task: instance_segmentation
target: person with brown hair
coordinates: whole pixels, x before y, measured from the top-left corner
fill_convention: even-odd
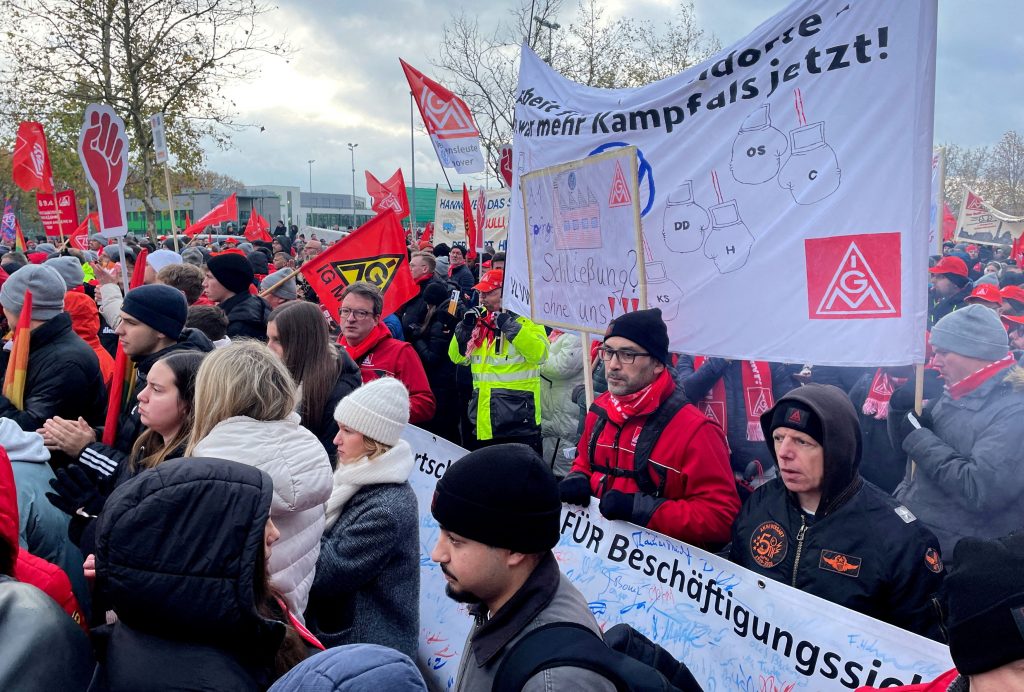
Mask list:
[[[182,292],[189,307],[197,303],[203,292],[203,282],[205,277],[202,269],[194,265],[181,263],[177,264],[170,264],[160,269],[156,276],[156,282],[176,288]]]
[[[274,310],[268,320],[268,346],[282,361],[294,379],[301,387],[301,395],[297,411],[301,417],[302,425],[318,437],[327,452],[333,466],[335,462],[336,447],[333,441],[339,429],[333,415],[339,401],[362,384],[359,368],[347,353],[331,343],[324,315],[316,305],[302,301],[285,303]]]

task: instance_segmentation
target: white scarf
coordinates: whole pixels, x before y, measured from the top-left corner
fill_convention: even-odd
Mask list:
[[[409,444],[401,439],[396,446],[375,459],[371,460],[364,456],[359,460],[349,464],[344,464],[339,460],[338,465],[333,475],[333,490],[325,506],[326,512],[326,528],[330,528],[336,522],[349,499],[364,486],[389,483],[394,484],[407,482],[413,468],[414,460]]]

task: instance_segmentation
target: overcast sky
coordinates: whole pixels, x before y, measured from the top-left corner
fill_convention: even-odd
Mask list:
[[[356,195],[365,195],[363,172],[367,168],[383,179],[401,166],[410,183],[409,91],[398,61],[400,56],[432,77],[440,77],[430,66],[449,15],[443,3],[420,0],[378,0],[372,3],[323,0],[289,0],[272,16],[274,26],[287,29],[287,38],[298,50],[290,62],[267,61],[256,83],[239,87],[232,96],[240,106],[242,119],[262,126],[234,135],[234,149],[210,152],[208,167],[251,184],[296,185],[308,192],[311,158],[314,191],[349,193],[352,183],[349,143],[355,143]],[[994,144],[1006,130],[1024,130],[1024,35],[1020,0],[974,0],[970,3],[940,0],[938,34],[935,141],[972,146]],[[699,23],[727,47],[788,4],[785,0],[695,0]],[[426,135],[416,133],[416,185],[445,184],[442,171]],[[677,6],[675,0],[607,0],[610,13],[656,19]],[[481,15],[481,24],[492,25],[503,19],[513,3],[506,0],[469,4],[453,0],[452,7],[462,4]],[[450,172],[451,183],[459,187],[464,179]]]

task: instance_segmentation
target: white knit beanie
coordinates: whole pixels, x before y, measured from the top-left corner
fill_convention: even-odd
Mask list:
[[[370,382],[360,387],[341,400],[335,410],[334,417],[337,422],[359,432],[366,437],[393,447],[399,442],[401,433],[409,419],[409,395],[407,389],[398,379],[385,377]]]

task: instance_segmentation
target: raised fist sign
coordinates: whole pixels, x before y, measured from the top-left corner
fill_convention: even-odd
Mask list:
[[[91,104],[86,108],[84,121],[79,138],[79,156],[90,184],[97,197],[101,234],[106,237],[124,236],[127,232],[127,220],[123,193],[128,171],[127,165],[128,143],[123,120],[107,105]]]

